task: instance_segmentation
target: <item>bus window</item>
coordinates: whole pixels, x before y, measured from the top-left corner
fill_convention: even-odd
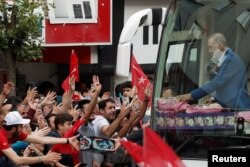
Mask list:
[[[243,99],[237,98],[233,105],[226,103],[228,96],[218,95],[219,92],[224,89],[230,84],[234,87],[239,83],[239,90],[230,89],[237,97],[241,97],[236,93],[242,91],[248,97],[248,93],[246,88],[249,84],[249,78],[250,50],[248,46],[250,39],[250,30],[242,27],[236,20],[243,13],[247,11],[250,5],[250,1],[239,1],[229,7],[225,7],[222,11],[215,10],[218,5],[221,1],[207,1],[203,4],[192,1],[177,1],[177,7],[173,8],[166,19],[166,23],[163,27],[163,32],[159,48],[157,62],[154,85],[154,99],[152,115],[152,127],[164,135],[166,140],[182,158],[207,158],[208,150],[212,148],[224,147],[243,146],[247,144],[249,138],[243,138],[249,135],[250,129],[250,124],[247,122],[248,118],[244,116],[250,111],[250,107],[246,106],[242,108],[239,104],[243,103]],[[229,52],[236,56],[240,67],[231,68],[231,70],[242,69],[235,73],[236,78],[242,78],[238,80],[230,79],[226,82],[221,81],[220,87],[215,90],[210,90],[204,89],[204,97],[192,100],[182,102],[176,98],[180,95],[189,93],[201,87],[205,84],[218,78],[223,67],[224,63],[229,63],[227,57],[225,56],[215,62],[212,58],[215,54],[210,56],[211,49],[209,41],[211,34],[220,33],[225,37],[227,46],[224,52],[219,55],[228,55]],[[245,129],[239,131],[238,121],[240,117],[244,118],[245,122],[243,122]],[[216,98],[217,102],[206,106],[206,102],[213,97],[220,97],[221,102]]]
[[[166,70],[165,74],[164,84],[169,86],[172,88],[176,95],[188,92],[193,89],[197,88],[198,79],[199,71],[199,62],[198,64],[199,59],[197,55],[198,48],[197,47],[197,42],[195,41],[187,41],[185,42],[174,42],[169,45],[168,53],[168,57],[166,61],[166,66],[165,64]]]

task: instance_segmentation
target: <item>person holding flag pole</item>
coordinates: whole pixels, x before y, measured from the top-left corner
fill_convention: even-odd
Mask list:
[[[131,65],[130,67],[132,76],[132,80],[133,92],[135,88],[135,91],[140,101],[144,103],[142,103],[141,113],[141,117],[139,118],[140,122],[140,126],[143,127],[144,125],[142,119],[144,117],[146,121],[145,122],[149,122],[149,121],[150,116],[143,117],[146,113],[146,112],[151,110],[152,98],[152,94],[153,86],[137,62],[134,55],[132,55],[131,60]],[[149,115],[151,114],[146,114]],[[145,123],[147,124],[149,123]]]
[[[70,88],[69,79],[73,77],[75,77],[75,82],[78,82],[79,80],[79,75],[78,60],[77,56],[74,50],[73,49],[71,53],[70,64],[70,72],[68,76],[64,81],[62,84],[62,87],[65,92],[67,92]]]

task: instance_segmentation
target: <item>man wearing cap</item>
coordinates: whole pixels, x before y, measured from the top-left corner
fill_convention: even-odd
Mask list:
[[[11,148],[10,144],[11,144],[17,141],[26,141],[32,143],[50,144],[65,143],[69,143],[73,146],[77,148],[78,148],[78,145],[77,136],[76,136],[69,138],[62,138],[44,137],[33,135],[27,135],[27,134],[23,132],[23,124],[27,124],[31,121],[28,119],[23,119],[19,113],[18,111],[13,111],[8,113],[5,118],[3,126],[0,130],[0,158],[1,156],[0,166],[5,166],[6,162],[8,162],[8,159],[14,163],[14,164],[18,165],[23,164],[32,164],[39,163],[43,162],[48,163],[54,162],[60,160],[61,156],[61,155],[57,153],[51,152],[44,156],[32,157],[21,157],[17,155],[15,151]],[[8,158],[7,160],[3,161],[4,154]]]

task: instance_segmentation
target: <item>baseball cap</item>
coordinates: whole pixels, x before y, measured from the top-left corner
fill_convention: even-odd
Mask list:
[[[81,109],[83,105],[90,103],[91,100],[87,98],[84,98],[78,101],[76,101],[75,100],[74,105],[78,105],[77,109]]]
[[[20,115],[18,111],[11,111],[13,112],[9,112],[5,117],[5,125],[13,125],[24,124],[28,124],[30,121],[30,119],[23,119],[21,115]]]

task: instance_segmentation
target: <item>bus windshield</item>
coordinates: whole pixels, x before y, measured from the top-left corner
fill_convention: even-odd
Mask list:
[[[250,32],[249,28],[250,22],[250,0],[236,1],[214,0],[189,1],[182,0],[174,2],[171,7],[164,26],[158,53],[157,64],[157,69],[155,75],[152,120],[152,127],[165,136],[166,141],[170,144],[181,157],[194,158],[207,158],[207,151],[211,148],[239,146],[247,145],[250,126],[250,98],[249,93],[250,77],[249,73],[250,59],[250,50],[249,46],[250,36]]]

